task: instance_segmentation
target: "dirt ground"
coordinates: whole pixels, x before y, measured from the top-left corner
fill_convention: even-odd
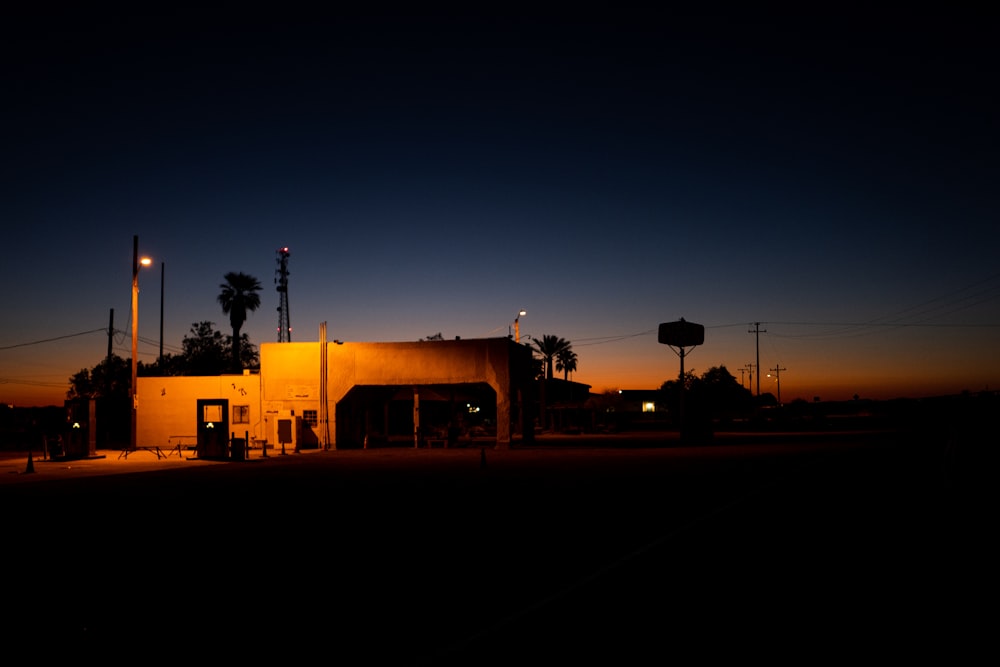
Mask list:
[[[152,650],[159,657],[346,661],[350,664],[528,664],[613,661],[617,664],[745,659],[798,664],[825,659],[961,659],[983,649],[990,630],[978,607],[991,587],[990,521],[979,494],[967,492],[946,473],[936,451],[914,448],[884,434],[844,434],[835,438],[734,438],[689,448],[667,439],[542,440],[529,448],[394,449],[314,452],[237,462],[199,461],[140,452],[75,462],[37,461],[29,474],[24,457],[0,460],[6,585],[2,639],[82,659],[130,659]]]

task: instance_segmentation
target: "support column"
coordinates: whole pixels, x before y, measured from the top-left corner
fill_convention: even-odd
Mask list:
[[[418,449],[420,438],[420,406],[419,387],[414,385],[413,390],[413,413],[414,435],[414,447]]]
[[[496,412],[497,416],[497,448],[508,449],[511,444],[511,403],[509,387],[495,387],[497,398]]]

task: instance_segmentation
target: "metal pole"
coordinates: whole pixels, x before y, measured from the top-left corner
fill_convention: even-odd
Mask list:
[[[685,349],[681,346],[679,355],[680,359],[679,396],[679,429],[680,435],[683,441],[685,434],[685,416],[684,412],[685,396],[685,384],[684,367]]]
[[[106,357],[109,369],[110,369],[111,360],[113,352],[112,343],[113,345],[114,321],[114,310],[112,307],[109,314],[108,338],[107,347],[107,355]]]
[[[783,368],[778,365],[773,369],[769,369],[775,372],[777,395],[777,402],[780,407],[782,405],[781,401],[780,384],[780,372],[788,368]]]
[[[161,282],[160,305],[159,358],[158,358],[161,376],[163,373],[163,338],[164,316],[164,294],[165,272],[165,262],[161,262]]]
[[[754,333],[756,338],[756,355],[757,377],[756,391],[758,398],[760,395],[760,371],[759,348],[759,334],[761,331],[759,328],[761,322],[753,322],[754,329],[748,330],[748,333]],[[766,334],[766,329],[762,331]]]
[[[420,402],[419,387],[414,385],[413,390],[413,412],[414,434],[414,448],[419,448],[420,442],[420,430],[421,426],[420,421]]]
[[[760,394],[760,372],[759,349],[759,323],[755,323],[755,329],[758,329],[755,336],[756,342],[756,366],[758,370],[757,377],[756,393],[759,398]]]
[[[138,309],[138,235],[134,235],[133,243],[132,284],[131,299],[131,382],[130,387],[131,421],[129,451],[135,451],[137,443],[137,350],[138,329],[137,325]]]

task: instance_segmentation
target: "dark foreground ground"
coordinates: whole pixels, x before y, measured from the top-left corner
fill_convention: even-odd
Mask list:
[[[978,466],[957,467],[944,446],[885,433],[719,440],[697,449],[620,439],[597,442],[542,440],[531,449],[385,450],[318,452],[237,463],[183,466],[95,476],[47,477],[0,485],[6,582],[2,592],[4,649],[28,657],[148,663],[170,660],[280,660],[281,664],[305,663],[450,665],[703,663],[735,660],[809,664],[830,660],[964,662],[993,655],[994,521],[988,475]]]

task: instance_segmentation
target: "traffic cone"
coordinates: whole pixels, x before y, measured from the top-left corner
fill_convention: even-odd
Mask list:
[[[25,472],[26,474],[35,473],[31,449],[29,452],[26,471]]]

